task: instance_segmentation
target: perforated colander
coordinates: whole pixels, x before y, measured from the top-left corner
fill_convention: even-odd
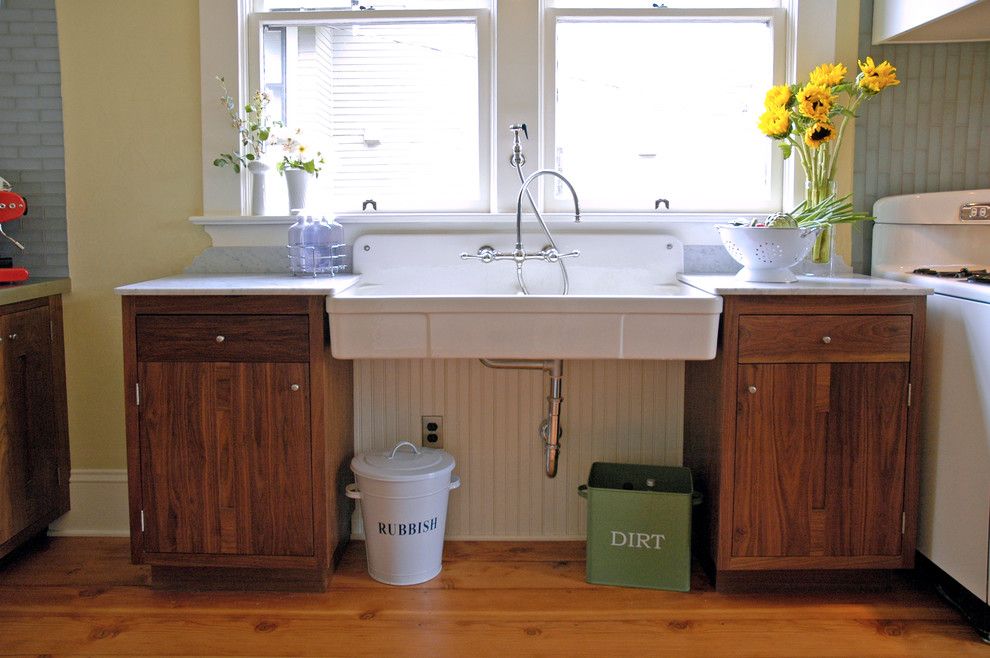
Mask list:
[[[718,225],[716,228],[727,251],[743,267],[736,276],[746,281],[783,283],[796,281],[796,276],[788,269],[802,260],[811,248],[820,229],[784,228],[762,228],[742,226]]]

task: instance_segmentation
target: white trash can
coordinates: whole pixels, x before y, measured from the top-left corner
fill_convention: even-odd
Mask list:
[[[451,474],[456,462],[450,454],[442,450],[418,447],[404,440],[388,452],[359,454],[352,459],[351,466],[357,481],[346,487],[346,496],[361,500],[361,511],[365,531],[368,572],[373,579],[390,585],[410,585],[427,581],[440,574],[448,497],[449,491],[460,486],[460,478]]]

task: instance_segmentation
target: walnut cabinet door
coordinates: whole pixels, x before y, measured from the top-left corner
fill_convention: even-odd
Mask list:
[[[789,558],[818,557],[817,563],[827,565],[829,558],[859,558],[861,566],[902,554],[909,364],[905,362],[885,363],[754,363],[738,365],[737,407],[733,481],[732,558],[765,557]]]
[[[58,476],[56,458],[56,424],[52,360],[52,342],[51,315],[47,306],[8,314],[0,318],[0,424],[0,541],[1,545],[50,512],[54,506],[58,487]]]
[[[312,556],[314,552],[313,505],[311,454],[309,367],[306,363],[149,362],[138,363],[140,388],[139,423],[144,521],[144,549],[147,553]]]

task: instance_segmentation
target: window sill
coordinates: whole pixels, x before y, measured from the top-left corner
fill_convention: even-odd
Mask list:
[[[672,235],[687,245],[721,245],[713,225],[734,219],[756,215],[700,213],[629,214],[590,213],[582,215],[581,223],[574,223],[572,215],[547,213],[544,217],[555,236],[578,232],[615,233],[642,231],[645,225],[655,227],[656,232]],[[515,231],[515,215],[511,213],[365,213],[336,215],[336,220],[344,226],[348,242],[362,234],[374,232],[446,232],[453,231],[511,233]],[[285,246],[288,227],[297,220],[294,216],[273,215],[269,216],[193,216],[188,221],[204,228],[211,238],[214,247],[234,247]],[[538,228],[531,214],[523,217],[524,232],[531,233]]]

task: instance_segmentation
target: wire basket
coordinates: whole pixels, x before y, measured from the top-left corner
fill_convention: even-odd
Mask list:
[[[346,243],[338,243],[336,244],[316,246],[287,245],[290,272],[295,276],[309,276],[328,275],[332,277],[347,269]]]
[[[716,227],[727,252],[744,267],[736,274],[742,280],[753,282],[789,283],[798,280],[789,268],[802,260],[811,248],[820,229],[748,227],[743,226],[720,225]]]

